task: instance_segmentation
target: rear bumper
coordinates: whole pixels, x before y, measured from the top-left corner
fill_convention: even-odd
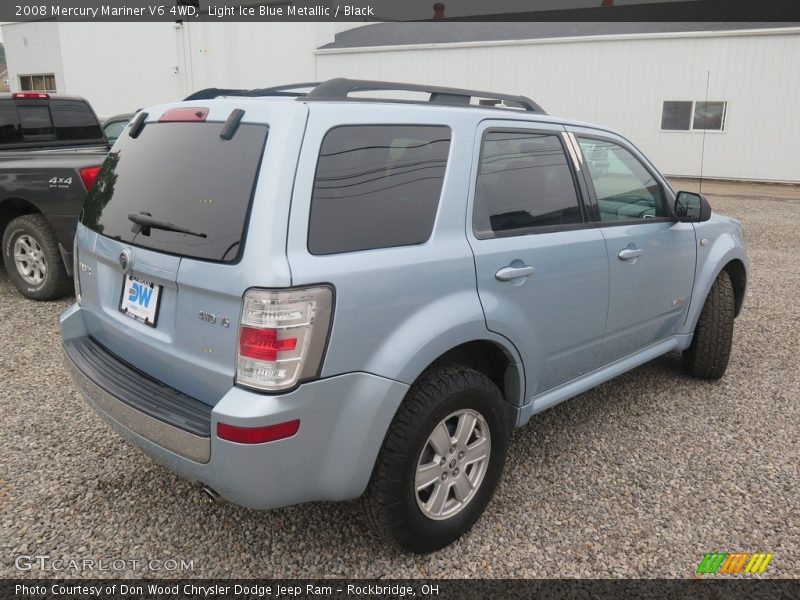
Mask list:
[[[76,356],[76,348],[94,344],[83,326],[82,309],[74,304],[61,317],[65,356],[76,385],[90,406],[115,430],[158,462],[187,479],[208,485],[227,500],[247,507],[265,509],[317,500],[344,500],[359,496],[366,487],[381,443],[394,415],[408,388],[406,384],[365,373],[352,373],[308,383],[284,395],[263,395],[233,386],[212,409],[167,387],[163,394],[153,390],[153,380],[114,357],[116,364],[107,364],[108,357]],[[261,444],[241,444],[219,439],[214,433],[219,422],[242,427],[256,427],[285,422],[300,419],[300,429],[292,438]],[[202,417],[203,406],[207,412],[207,434],[203,436]]]
[[[211,408],[201,402],[156,381],[126,364],[87,336],[64,341],[63,347],[67,365],[75,384],[95,411],[119,423],[124,423],[128,428],[169,451],[195,462],[206,463],[210,460],[210,434]]]

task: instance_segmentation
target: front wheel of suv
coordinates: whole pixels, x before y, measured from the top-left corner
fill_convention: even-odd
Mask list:
[[[16,218],[9,223],[3,236],[3,258],[6,270],[17,289],[27,297],[37,300],[51,300],[59,298],[69,293],[71,289],[71,284],[63,263],[55,235],[43,216],[39,214],[28,214]]]
[[[734,292],[729,274],[723,270],[713,284],[706,299],[696,327],[691,345],[683,354],[684,369],[693,377],[710,380],[721,378],[726,370],[731,352],[734,324]]]
[[[501,476],[507,452],[509,435],[501,392],[489,378],[474,370],[451,366],[432,367],[413,384],[392,423],[380,451],[364,501],[367,519],[378,533],[412,552],[425,553],[443,548],[468,531],[483,512],[492,497]]]

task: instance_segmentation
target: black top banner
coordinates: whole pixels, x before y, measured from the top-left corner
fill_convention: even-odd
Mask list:
[[[98,22],[129,21],[262,21],[266,22],[339,21],[526,21],[562,22],[579,21],[679,22],[684,21],[749,22],[800,22],[800,2],[795,0],[483,0],[154,0],[4,0],[0,5],[0,21],[39,21],[44,20]]]

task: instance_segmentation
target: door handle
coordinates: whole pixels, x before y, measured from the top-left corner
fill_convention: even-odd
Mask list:
[[[618,258],[621,260],[629,260],[634,259],[639,257],[643,254],[643,250],[638,248],[625,248],[618,253]]]
[[[496,279],[503,282],[510,281],[517,278],[530,276],[534,274],[535,268],[531,266],[521,266],[517,267],[507,266],[497,271],[495,275]]]

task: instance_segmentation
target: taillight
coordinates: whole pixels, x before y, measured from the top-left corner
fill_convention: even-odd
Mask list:
[[[18,92],[13,94],[12,93],[13,98],[18,99],[48,99],[50,94],[38,92]]]
[[[325,286],[284,290],[250,289],[245,294],[239,333],[236,379],[236,384],[261,390],[274,391],[290,388],[300,381],[316,377],[319,372],[330,327],[333,298],[332,288]]]
[[[94,166],[90,167],[86,167],[79,170],[79,173],[86,190],[89,191],[92,185],[97,178],[101,168],[100,166]]]
[[[298,342],[297,337],[291,337],[279,339],[279,329],[260,329],[249,327],[242,327],[240,331],[240,338],[239,347],[241,356],[258,360],[275,362],[277,359],[278,353],[291,351],[295,350]]]

